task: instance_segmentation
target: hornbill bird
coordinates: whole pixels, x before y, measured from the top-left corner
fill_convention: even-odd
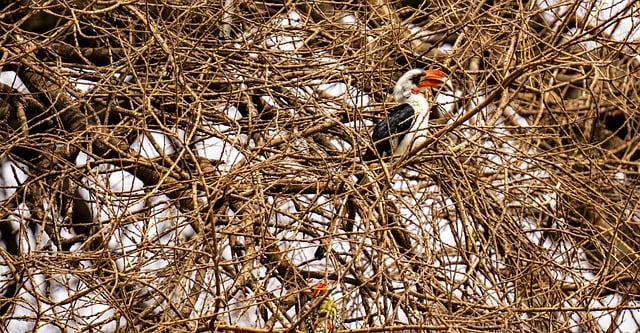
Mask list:
[[[440,87],[444,85],[453,90],[451,82],[442,71],[435,69],[428,70],[420,69],[411,69],[399,78],[393,90],[393,96],[396,102],[401,103],[390,110],[387,117],[378,123],[372,131],[372,138],[375,151],[369,148],[362,157],[363,162],[394,155],[400,156],[411,149],[418,141],[426,139],[428,121],[432,109],[425,95],[427,89]],[[325,247],[321,245],[315,251],[314,258],[318,260],[324,258],[330,246]],[[352,221],[355,215],[354,206],[349,204],[349,211],[347,220]],[[360,186],[366,177],[364,173],[357,176],[355,187]],[[352,226],[346,225],[345,230],[351,230]],[[438,104],[433,107],[442,109]],[[344,202],[350,202],[349,198]]]
[[[362,158],[366,161],[373,160],[378,156],[383,157],[394,155],[401,155],[411,148],[418,138],[425,138],[431,109],[424,92],[429,88],[447,86],[452,89],[451,82],[443,72],[436,69],[426,70],[417,68],[409,70],[399,78],[393,90],[393,97],[396,102],[401,103],[390,110],[387,118],[379,122],[372,131],[372,138],[377,154],[369,149]]]

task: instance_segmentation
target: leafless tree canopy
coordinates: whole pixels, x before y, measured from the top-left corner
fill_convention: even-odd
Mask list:
[[[639,243],[640,197],[638,189],[640,100],[638,54],[640,6],[629,0],[537,1],[370,0],[359,2],[306,1],[274,2],[235,0],[218,1],[4,0],[0,14],[0,63],[3,81],[0,87],[1,218],[0,223],[0,323],[5,331],[82,332],[310,331],[307,319],[319,305],[310,301],[309,287],[318,282],[327,284],[338,313],[334,331],[371,332],[554,332],[635,331],[640,323]],[[368,132],[393,104],[388,94],[400,74],[414,67],[440,68],[450,76],[456,88],[437,97],[446,111],[431,117],[429,138],[405,156],[363,163],[360,157],[372,143]]]

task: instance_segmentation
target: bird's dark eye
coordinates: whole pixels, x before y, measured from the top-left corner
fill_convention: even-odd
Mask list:
[[[423,79],[424,78],[424,74],[417,74],[410,77],[411,84],[412,83],[416,85],[420,83]]]

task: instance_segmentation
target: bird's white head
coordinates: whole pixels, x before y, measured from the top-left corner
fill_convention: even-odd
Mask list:
[[[446,74],[441,71],[436,69],[426,70],[417,68],[419,69],[412,69],[408,71],[399,78],[393,91],[394,98],[396,102],[405,102],[413,95],[421,95],[427,88],[434,87],[439,87],[445,85],[451,88],[451,81],[447,78]]]

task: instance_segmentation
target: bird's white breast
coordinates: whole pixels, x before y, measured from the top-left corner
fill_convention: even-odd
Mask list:
[[[395,155],[401,155],[412,148],[412,147],[417,146],[426,139],[427,132],[426,128],[428,123],[428,114],[420,114],[422,113],[416,115],[416,118],[414,123],[409,131],[398,144],[395,151]]]
[[[415,112],[413,124],[410,129],[399,143],[394,151],[394,155],[401,155],[415,146],[417,146],[426,139],[429,116],[429,105],[424,95],[420,94],[416,94],[411,96],[407,102],[413,107]]]

